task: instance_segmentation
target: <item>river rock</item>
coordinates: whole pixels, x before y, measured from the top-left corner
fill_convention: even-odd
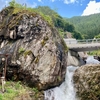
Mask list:
[[[0,57],[0,63],[3,67],[5,63],[6,62],[3,63],[1,59],[3,58],[3,57],[7,59],[7,74],[6,78],[20,81],[19,80],[27,84],[32,87],[36,87],[41,90],[43,90],[60,85],[64,80],[65,78],[66,69],[67,65],[67,48],[63,40],[59,35],[58,31],[45,20],[38,14],[34,12],[35,13],[31,13],[26,10],[17,13],[13,12],[14,8],[10,7],[8,7],[6,8],[0,12],[0,46],[1,44],[0,52],[1,56]],[[1,76],[2,74],[2,67],[0,67],[1,71]]]
[[[79,67],[75,72],[73,77],[75,89],[76,89],[76,93],[79,98],[79,100],[100,100],[100,64],[86,64],[86,65]]]

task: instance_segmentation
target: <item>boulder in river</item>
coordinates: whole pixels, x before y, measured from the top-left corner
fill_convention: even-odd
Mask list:
[[[19,80],[27,84],[32,87],[36,87],[41,90],[44,90],[59,85],[64,81],[65,77],[66,70],[67,64],[67,47],[62,38],[60,37],[58,32],[53,26],[49,25],[47,21],[43,19],[40,15],[34,12],[30,12],[26,10],[20,10],[22,11],[16,13],[15,10],[16,8],[11,7],[7,7],[0,12],[0,54],[2,54],[0,57],[0,64],[2,65],[2,58],[7,57],[7,79]],[[2,67],[1,68],[1,75],[2,73]]]
[[[73,78],[76,91],[76,93],[79,98],[79,100],[100,100],[100,64],[86,64],[86,65],[79,67],[75,72]]]

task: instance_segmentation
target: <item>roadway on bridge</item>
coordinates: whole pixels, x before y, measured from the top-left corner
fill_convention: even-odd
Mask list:
[[[88,51],[99,50],[100,48],[100,44],[96,39],[96,42],[93,42],[93,39],[92,42],[83,42],[85,43],[77,42],[77,40],[75,38],[74,40],[72,39],[71,38],[69,42],[68,39],[64,39],[66,44],[70,50],[76,51],[77,52]]]
[[[79,52],[84,51],[88,51],[99,50],[100,48],[100,43],[93,43],[89,44],[67,44],[67,45],[71,51],[72,50]]]

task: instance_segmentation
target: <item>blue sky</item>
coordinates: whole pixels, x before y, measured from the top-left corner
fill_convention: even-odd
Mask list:
[[[53,9],[57,11],[62,17],[66,17],[69,18],[75,16],[85,16],[96,13],[100,13],[100,0],[17,0],[15,1],[21,4],[26,3],[27,5],[27,6],[35,8],[35,7],[42,6],[48,6]],[[0,0],[0,10],[4,7],[8,5],[8,3],[12,0]]]

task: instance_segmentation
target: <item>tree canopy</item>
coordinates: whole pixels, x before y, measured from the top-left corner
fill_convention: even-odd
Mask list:
[[[84,37],[85,38],[91,39],[95,37],[97,35],[99,35],[100,31],[100,14],[92,14],[94,15],[86,16],[82,16],[74,17],[69,19],[65,19],[74,25],[76,30],[78,30]]]

